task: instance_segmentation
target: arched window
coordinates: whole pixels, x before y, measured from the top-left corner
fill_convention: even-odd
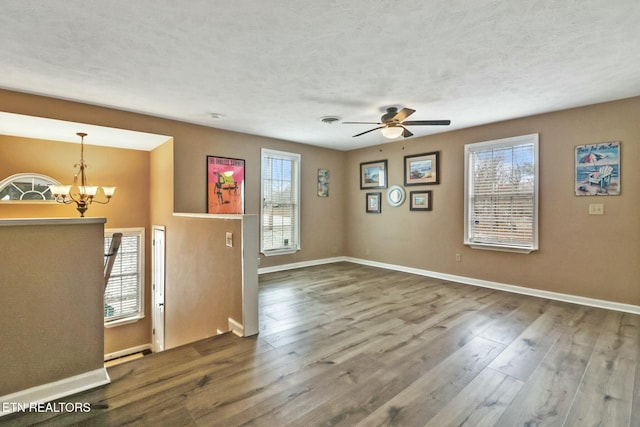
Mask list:
[[[51,184],[60,185],[58,181],[48,176],[35,173],[20,173],[8,177],[0,182],[0,201],[53,201],[54,199],[48,186]]]

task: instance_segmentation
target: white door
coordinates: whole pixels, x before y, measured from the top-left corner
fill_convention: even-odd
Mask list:
[[[153,226],[153,232],[152,243],[153,247],[152,266],[152,344],[154,353],[164,350],[164,305],[165,275],[165,230],[164,226]]]

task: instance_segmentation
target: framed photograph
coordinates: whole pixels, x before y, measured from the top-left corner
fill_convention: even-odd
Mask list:
[[[318,169],[317,186],[317,193],[319,197],[329,197],[329,170],[325,169]]]
[[[245,160],[230,158],[211,156],[207,156],[207,213],[216,214],[244,214],[244,209]]]
[[[620,142],[616,141],[587,145],[577,146],[575,150],[575,194],[578,196],[615,196],[620,195],[621,180],[620,169]]]
[[[387,160],[380,160],[378,161],[366,162],[360,163],[360,189],[372,189],[387,188]]]
[[[404,182],[405,186],[425,185],[439,184],[439,152],[432,152],[430,153],[426,153],[407,156],[404,157]]]
[[[373,192],[371,193],[366,193],[366,213],[381,213],[381,192]]]
[[[432,210],[432,191],[431,190],[427,191],[414,191],[410,192],[410,211],[428,211]]]

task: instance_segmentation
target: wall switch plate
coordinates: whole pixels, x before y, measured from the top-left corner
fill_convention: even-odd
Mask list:
[[[600,203],[601,204],[589,204],[589,215],[604,215],[604,205]]]
[[[229,232],[226,232],[226,246],[228,247],[232,247],[233,245],[233,233]]]

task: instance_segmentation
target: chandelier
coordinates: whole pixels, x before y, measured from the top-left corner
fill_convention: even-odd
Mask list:
[[[83,217],[89,206],[93,203],[105,204],[109,203],[115,191],[116,187],[101,187],[106,199],[101,201],[95,198],[100,187],[87,185],[87,179],[85,173],[87,166],[84,160],[84,138],[87,134],[79,131],[77,135],[81,137],[81,154],[80,163],[73,166],[78,169],[74,177],[72,185],[49,185],[50,190],[53,195],[56,202],[66,204],[75,203],[81,217]]]

